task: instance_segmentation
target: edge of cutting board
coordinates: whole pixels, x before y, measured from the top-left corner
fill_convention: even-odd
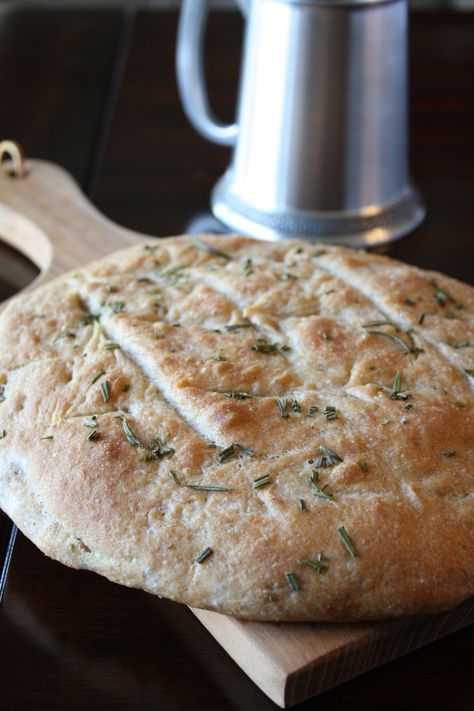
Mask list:
[[[406,618],[383,622],[370,622],[346,624],[322,623],[277,623],[242,621],[210,611],[191,608],[193,613],[259,688],[280,707],[292,706],[320,693],[462,628],[474,622],[474,598],[470,598],[460,605],[440,614],[415,618]]]

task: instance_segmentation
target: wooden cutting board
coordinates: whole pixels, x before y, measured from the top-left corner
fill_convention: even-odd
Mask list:
[[[270,623],[244,622],[212,612],[194,609],[194,613],[223,647],[250,677],[274,702],[283,707],[292,705],[465,626],[474,621],[474,598],[454,609],[436,616],[379,623],[339,624],[307,623]],[[88,202],[70,176],[57,166],[39,161],[29,161],[25,177],[11,177],[6,169],[0,171],[0,237],[31,259],[40,269],[40,275],[27,289],[32,289],[58,275],[120,248],[132,245],[149,238],[113,224],[102,215]]]

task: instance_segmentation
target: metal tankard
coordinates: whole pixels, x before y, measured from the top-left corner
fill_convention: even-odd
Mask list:
[[[209,0],[183,0],[177,40],[177,79],[184,108],[191,123],[206,139],[234,147],[230,166],[212,190],[211,204],[214,215],[230,228],[262,239],[299,238],[359,246],[380,244],[406,234],[421,222],[425,212],[420,196],[411,183],[408,168],[407,129],[407,0],[238,0],[246,20],[246,24],[236,124],[227,125],[217,122],[209,106],[203,75],[203,40]]]

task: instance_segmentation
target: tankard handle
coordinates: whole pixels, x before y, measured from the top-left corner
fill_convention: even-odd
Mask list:
[[[204,35],[209,6],[209,0],[183,0],[179,20],[177,37],[176,64],[177,81],[183,107],[189,120],[196,130],[209,140],[222,145],[230,145],[234,144],[238,134],[238,124],[223,124],[216,119],[209,104],[204,78],[203,53]],[[250,0],[236,0],[245,15],[248,10]]]

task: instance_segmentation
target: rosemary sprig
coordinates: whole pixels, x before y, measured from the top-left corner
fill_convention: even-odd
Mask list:
[[[313,417],[315,415],[319,412],[319,407],[317,406],[311,405],[313,406],[309,406],[308,411],[308,413],[307,413],[309,417]]]
[[[213,549],[209,547],[207,547],[197,556],[196,561],[199,564],[201,564],[210,557],[213,553]]]
[[[357,552],[344,526],[340,526],[337,531],[339,537],[351,556],[352,557],[357,557]]]
[[[301,407],[296,399],[292,399],[291,402],[291,409],[296,413],[300,413],[301,411]]]

